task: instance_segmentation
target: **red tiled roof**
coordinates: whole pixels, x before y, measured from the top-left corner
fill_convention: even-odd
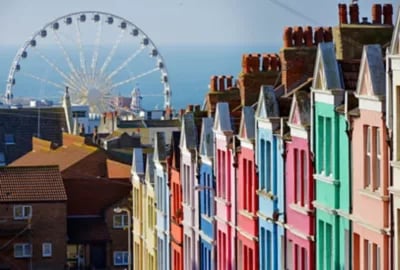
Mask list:
[[[103,218],[68,218],[67,223],[68,243],[88,243],[93,242],[106,241],[111,240],[110,236],[108,232],[107,226]]]
[[[64,183],[68,198],[67,205],[67,216],[90,215],[101,215],[104,209],[117,202],[129,196],[131,189],[131,183],[126,181],[112,180],[101,178],[89,178],[85,179],[79,178],[75,178],[71,179],[64,179]]]
[[[42,145],[44,145],[43,140],[37,140],[33,139],[33,150],[10,164],[9,166],[27,166],[50,165],[58,165],[62,173],[63,177],[73,175],[98,176],[102,177],[106,176],[106,153],[102,150],[95,147],[84,144],[77,141],[75,143],[69,142],[67,146],[63,146],[56,149],[51,149]],[[71,135],[68,137],[71,142]]]
[[[131,174],[131,166],[120,162],[109,159],[107,159],[107,168],[108,178],[114,179],[115,178],[127,178],[128,182],[129,181]]]
[[[25,167],[0,167],[0,202],[12,202],[35,201],[65,201],[67,198],[62,179],[58,166],[37,166],[29,167],[23,166]]]

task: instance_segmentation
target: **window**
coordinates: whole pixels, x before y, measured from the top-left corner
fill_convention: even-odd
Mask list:
[[[304,205],[308,205],[308,163],[306,151],[302,150],[304,151],[301,151],[302,155],[302,172],[303,190],[303,203]]]
[[[113,217],[113,228],[120,229],[120,228],[124,228],[128,226],[128,215],[126,214],[115,214]]]
[[[6,145],[10,145],[15,144],[15,141],[14,134],[5,134],[4,137],[4,142]]]
[[[46,242],[48,243],[42,243],[42,256],[45,257],[51,257],[52,255],[52,243]]]
[[[17,220],[28,219],[32,217],[32,207],[29,205],[15,205],[13,210],[14,214],[14,219]]]
[[[317,170],[319,173],[329,177],[333,175],[334,170],[333,165],[335,158],[333,143],[332,119],[328,117],[318,116],[317,127],[317,145],[318,149],[316,159],[317,157]]]
[[[31,257],[32,255],[32,248],[31,244],[27,243],[17,243],[19,244],[14,244],[14,257],[17,258],[24,258]]]
[[[265,172],[266,182],[266,189],[268,192],[272,192],[272,170],[272,164],[271,166],[272,158],[271,143],[272,142],[268,141],[266,143],[266,153],[267,157],[265,160],[266,168]]]
[[[382,159],[381,146],[381,142],[380,129],[376,127],[364,126],[364,148],[365,156],[364,154],[365,178],[364,187],[372,190],[376,190],[380,189],[381,185],[381,165]]]
[[[114,263],[115,266],[128,265],[128,252],[126,251],[114,251],[113,255],[113,259]]]

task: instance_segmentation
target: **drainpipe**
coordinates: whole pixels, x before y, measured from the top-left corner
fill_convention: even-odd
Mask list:
[[[348,98],[349,92],[345,90],[345,110],[346,130],[346,134],[348,138],[348,142],[349,160],[349,174],[348,176],[350,189],[349,198],[349,215],[351,215],[353,209],[352,184],[352,176],[350,172],[354,171],[353,170],[352,165],[352,153],[351,149],[352,133],[352,124],[351,119],[348,114]],[[350,221],[349,242],[349,249],[353,251],[353,243],[352,239],[353,223],[350,218],[349,223]],[[350,252],[349,257],[349,263],[351,264],[353,258],[352,253],[353,252]]]

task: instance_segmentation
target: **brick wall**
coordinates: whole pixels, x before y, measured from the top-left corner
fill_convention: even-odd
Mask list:
[[[57,269],[63,269],[66,262],[66,246],[67,236],[66,213],[66,202],[50,202],[48,203],[20,203],[26,205],[32,205],[32,210],[31,229],[17,237],[6,247],[0,251],[0,260],[10,265],[12,269],[28,269],[31,262],[34,269],[48,270]],[[9,229],[14,228],[15,232],[11,232],[7,235],[0,234],[0,246],[15,236],[24,226],[28,224],[28,220],[18,221],[13,220],[13,204],[3,204],[0,205],[0,220],[5,221],[2,225]],[[13,247],[14,243],[32,243],[32,258],[14,258],[14,251]],[[42,257],[42,243],[47,242],[52,243],[52,257]]]

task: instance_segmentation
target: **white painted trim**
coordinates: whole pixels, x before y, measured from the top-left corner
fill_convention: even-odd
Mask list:
[[[257,241],[258,243],[258,237],[254,236],[238,227],[237,229],[238,233],[246,238],[251,241]]]
[[[359,98],[359,109],[362,110],[367,110],[379,112],[383,112],[385,111],[385,107],[383,106],[386,104],[379,100],[363,98]]]
[[[313,176],[315,180],[330,184],[335,185],[340,185],[340,181],[333,179],[333,177],[329,176],[329,177],[322,174],[314,174]]]
[[[241,140],[241,147],[243,147],[247,149],[254,150],[254,146],[253,143],[247,140]]]
[[[273,129],[273,126],[271,122],[258,121],[258,126],[257,124],[258,128],[273,130],[271,129]]]
[[[292,124],[289,123],[288,125],[290,128],[290,133],[292,137],[302,138],[303,139],[308,140],[308,131],[303,127],[298,125]]]
[[[309,235],[299,230],[298,230],[294,227],[290,225],[286,224],[285,227],[288,230],[293,234],[302,239],[305,240],[314,242],[315,240],[313,235]]]

